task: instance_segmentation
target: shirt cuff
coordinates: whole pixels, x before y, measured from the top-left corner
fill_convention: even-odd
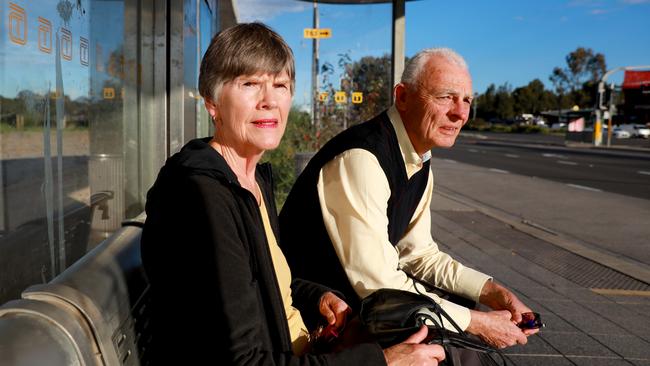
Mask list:
[[[468,267],[464,267],[461,272],[458,281],[457,291],[454,291],[456,294],[479,303],[479,300],[482,288],[487,281],[492,280],[492,277]]]
[[[462,331],[466,330],[470,323],[471,319],[471,315],[470,310],[464,307],[443,299],[441,299],[440,306],[459,327]],[[443,323],[443,327],[448,330],[455,332],[459,332],[457,330],[446,318],[442,317]]]

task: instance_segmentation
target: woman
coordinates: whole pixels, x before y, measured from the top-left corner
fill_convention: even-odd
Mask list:
[[[146,208],[147,216],[142,239],[143,262],[151,283],[154,336],[152,358],[164,363],[214,360],[218,364],[306,364],[375,365],[409,363],[435,364],[445,356],[440,346],[419,345],[426,335],[425,327],[402,344],[383,350],[376,344],[360,344],[335,354],[310,354],[309,333],[304,323],[315,324],[322,318],[333,327],[342,327],[350,307],[330,290],[313,283],[292,279],[285,259],[277,244],[278,230],[269,164],[257,165],[265,150],[276,148],[284,132],[293,94],[295,73],[292,52],[280,36],[262,24],[255,23],[233,26],[214,37],[202,61],[198,87],[216,128],[213,138],[193,140],[168,160],[148,194]]]

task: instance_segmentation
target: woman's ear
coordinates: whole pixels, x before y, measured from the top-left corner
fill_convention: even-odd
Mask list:
[[[205,98],[204,99],[204,104],[212,120],[215,121],[218,119],[218,109],[216,105],[211,99]]]

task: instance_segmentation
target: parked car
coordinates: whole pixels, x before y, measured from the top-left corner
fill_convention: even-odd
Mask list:
[[[618,127],[616,127],[612,129],[612,136],[618,139],[630,138],[631,136],[630,132],[629,132]]]
[[[632,137],[650,138],[650,128],[645,125],[639,124],[625,124],[620,126],[621,129],[626,131],[630,133]]]
[[[551,125],[551,130],[559,130],[567,127],[566,123],[562,122],[556,122]]]

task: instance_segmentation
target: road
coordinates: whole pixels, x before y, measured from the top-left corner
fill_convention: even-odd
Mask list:
[[[526,147],[487,145],[462,139],[451,149],[434,149],[431,165],[434,173],[436,188],[498,211],[549,231],[564,236],[595,250],[604,251],[611,255],[645,266],[650,270],[650,253],[647,249],[650,227],[648,220],[650,216],[650,176],[638,172],[650,171],[649,160],[634,158],[623,158],[615,154],[611,156],[585,154],[583,150],[549,146],[540,146],[536,149]]]
[[[464,138],[459,140],[452,149],[434,149],[434,158],[448,159],[491,169],[496,172],[511,173],[561,182],[577,189],[611,192],[650,200],[650,154],[628,153],[619,153],[612,155],[585,153],[584,149],[570,149],[539,145],[534,147],[510,146],[496,142]]]

